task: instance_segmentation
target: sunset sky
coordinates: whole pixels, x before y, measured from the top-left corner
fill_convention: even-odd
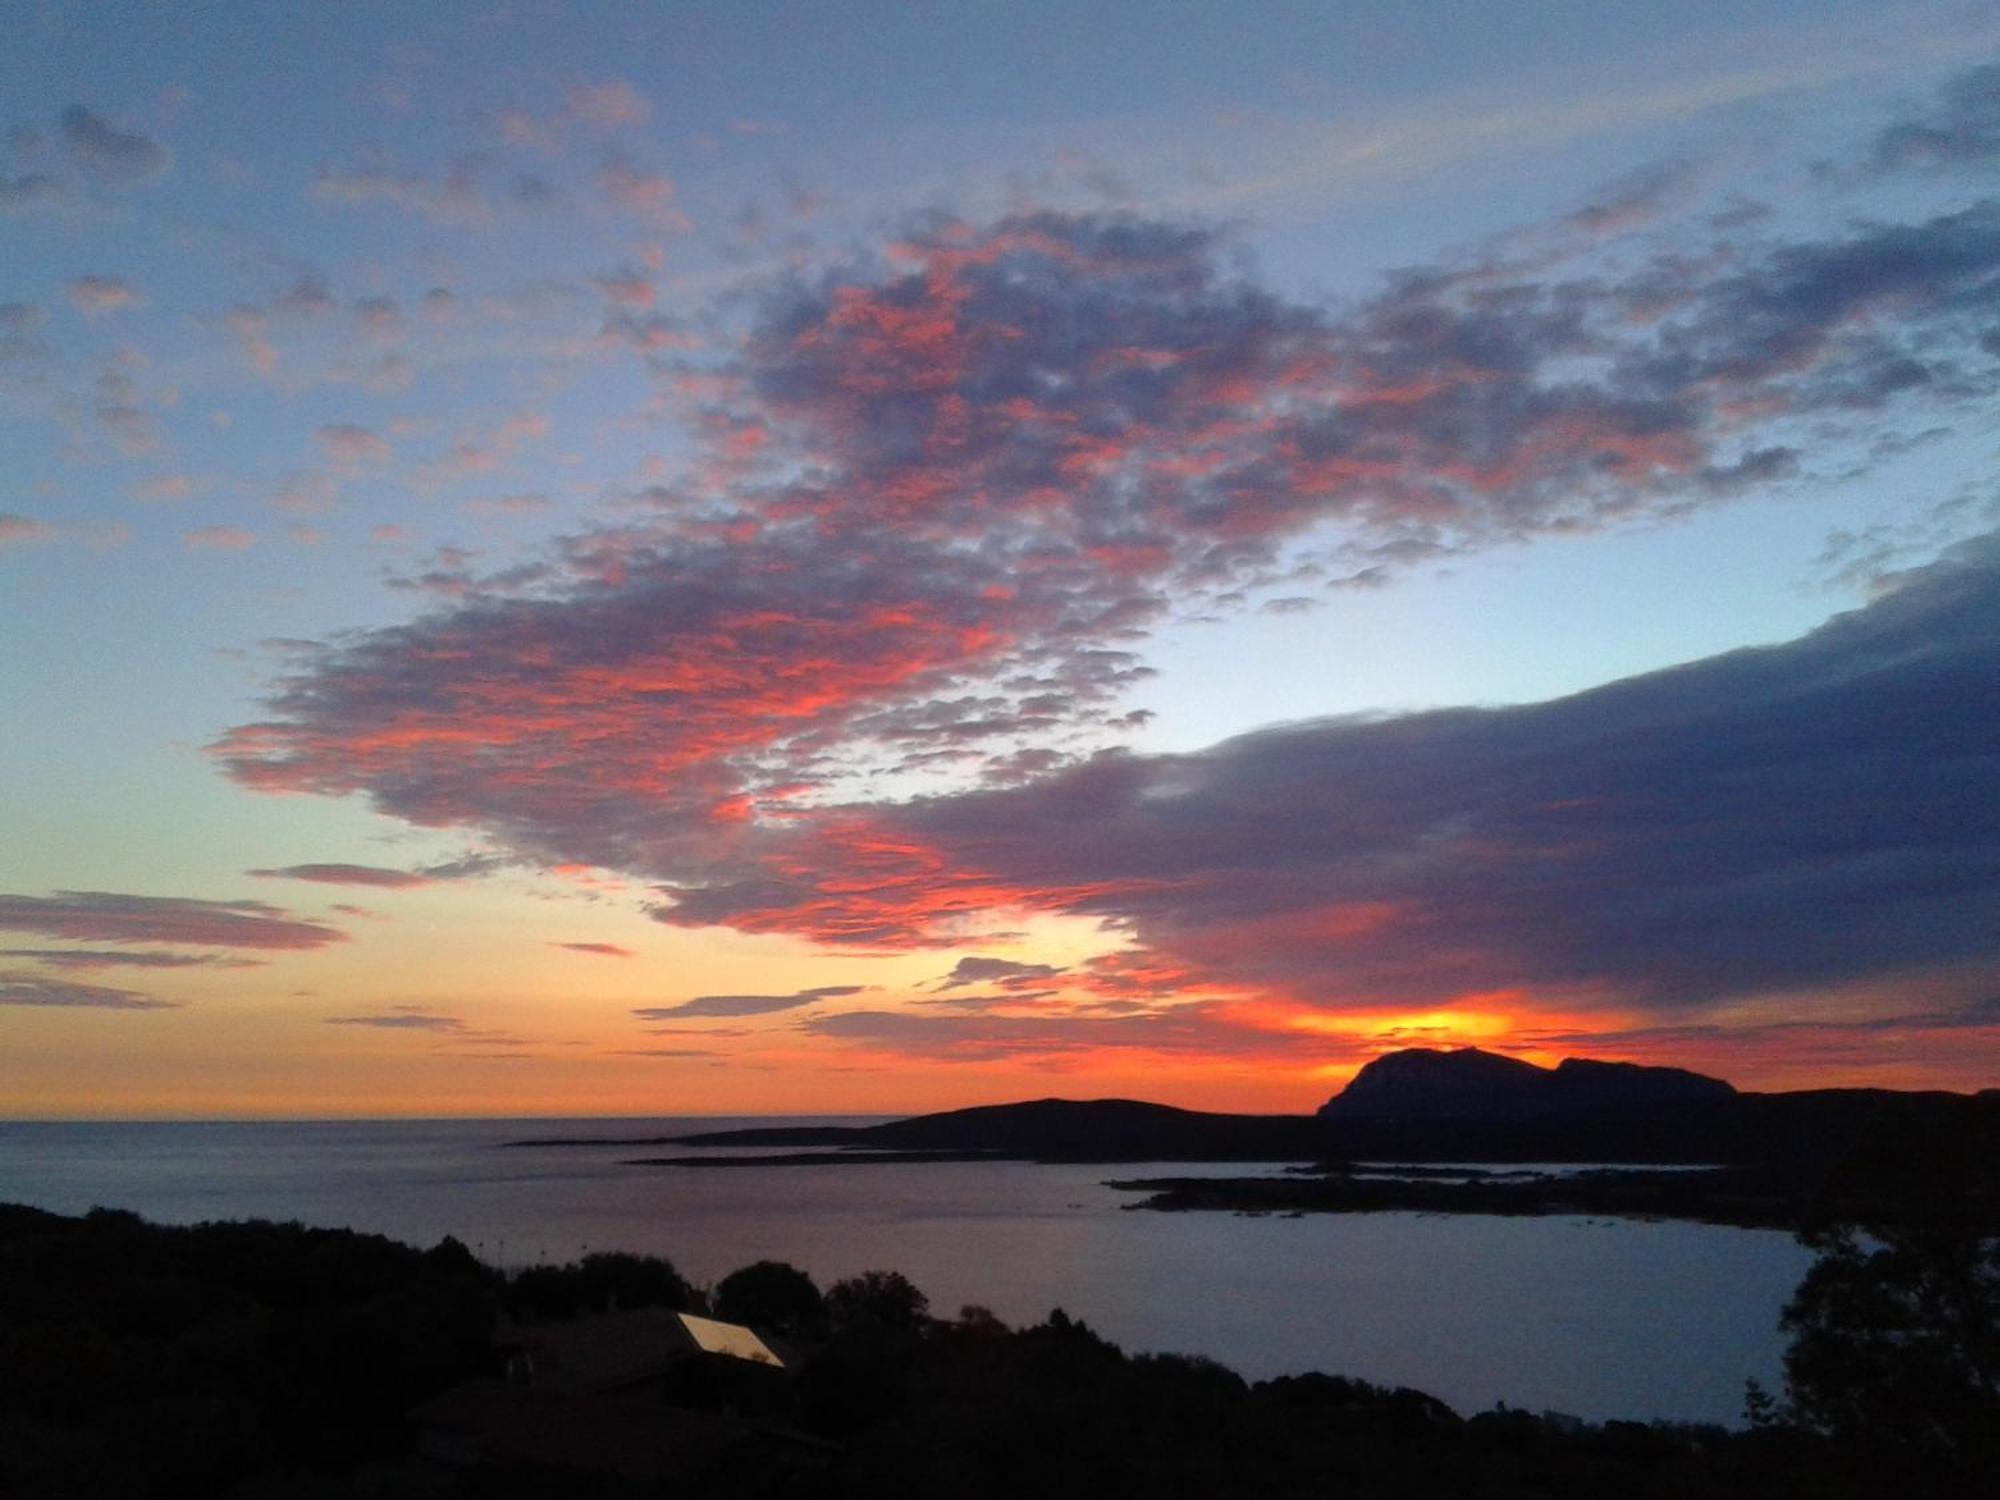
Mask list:
[[[1251,1110],[1310,1110],[1376,1053],[1427,1044],[1676,1063],[1757,1087],[2000,1085],[2000,13],[1987,3],[1476,4],[1299,4],[14,6],[0,61],[0,1117],[897,1112],[1056,1094]]]

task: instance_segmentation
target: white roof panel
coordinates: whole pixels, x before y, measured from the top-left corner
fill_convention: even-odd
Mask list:
[[[724,1322],[682,1312],[678,1317],[689,1334],[703,1351],[725,1355],[782,1368],[782,1362],[751,1328],[741,1325]]]

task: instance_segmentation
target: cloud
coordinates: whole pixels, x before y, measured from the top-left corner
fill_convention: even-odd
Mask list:
[[[499,470],[510,464],[522,446],[545,439],[551,430],[547,417],[537,412],[523,412],[501,420],[488,429],[473,429],[464,434],[448,451],[420,465],[415,477],[418,487],[426,489],[444,487]]]
[[[705,1017],[736,1017],[783,1012],[817,1004],[825,1000],[863,993],[865,986],[848,985],[811,988],[787,995],[715,995],[701,996],[677,1005],[634,1009],[633,1014],[642,1020],[659,1021]]]
[[[711,883],[710,860],[731,863],[772,790],[879,764],[910,771],[1001,766],[1071,730],[1114,732],[1112,702],[1147,670],[1135,648],[1168,616],[1271,593],[1302,599],[1286,550],[1314,548],[1329,579],[1366,580],[1471,549],[1668,519],[1797,477],[1804,448],[1951,417],[2000,385],[1984,312],[2000,294],[2000,202],[1910,223],[1863,222],[1823,238],[1745,246],[1719,263],[1662,252],[1615,275],[1501,260],[1409,271],[1343,313],[1280,298],[1231,272],[1215,231],[1124,216],[1030,214],[983,226],[939,219],[870,260],[770,292],[729,389],[702,413],[706,469],[687,488],[660,486],[654,519],[566,539],[529,589],[453,580],[467,603],[327,649],[276,693],[270,717],[218,747],[229,772],[253,787],[369,793],[381,808],[425,823],[486,828],[533,857],[639,871],[680,887]]]
[[[605,318],[598,335],[598,344],[606,346],[623,346],[643,355],[657,355],[667,351],[692,349],[700,347],[700,340],[689,332],[680,321],[660,313],[617,312]]]
[[[393,454],[387,441],[371,429],[353,423],[322,424],[316,435],[327,457],[336,464],[351,469],[385,464]]]
[[[644,1057],[668,1059],[708,1058],[724,1055],[713,1049],[685,1048],[628,1048],[609,1050],[606,1055]]]
[[[1589,884],[1673,862],[1632,831],[1585,880],[1512,833],[1533,828],[1583,869],[1589,844],[1562,841],[1606,782],[1619,815],[1660,817],[1625,780],[1594,706],[1644,699],[1635,683],[1586,702],[1273,732],[1178,760],[1110,755],[1149,634],[1171,620],[1367,585],[1473,550],[1668,521],[1781,485],[1804,491],[1817,463],[1860,467],[1916,432],[1970,430],[2000,391],[2000,200],[1791,231],[1698,217],[1676,240],[1665,218],[1696,185],[1678,167],[1613,186],[1578,220],[1393,276],[1342,307],[1279,295],[1240,267],[1218,229],[1124,214],[1022,213],[980,224],[937,214],[871,252],[769,285],[727,364],[671,384],[689,409],[690,470],[648,489],[619,524],[560,538],[533,569],[486,579],[456,569],[452,603],[302,653],[264,710],[213,747],[227,774],[256,790],[349,795],[422,826],[469,829],[527,861],[600,867],[654,882],[660,920],[881,949],[968,944],[995,913],[1061,911],[1111,921],[1192,985],[1245,986],[1313,1005],[1387,1003],[1486,978],[1671,1007],[1782,976],[1775,958],[1731,966],[1701,944],[1675,956],[1638,909],[1610,915]],[[1887,917],[1788,946],[1800,971],[1877,964],[1894,948]],[[1746,682],[1740,716],[1703,700],[1715,745],[1750,744],[1786,712]],[[1356,781],[1429,817],[1410,824],[1328,792],[1351,761]],[[1702,780],[1695,744],[1669,735],[1690,807],[1731,790]],[[1658,898],[1677,918],[1731,883],[1709,872]],[[1506,802],[1508,781],[1534,773],[1556,812]],[[1643,218],[1658,230],[1606,257],[1594,240]],[[883,772],[938,794],[898,803],[878,790]],[[1946,586],[1911,579],[1879,622]],[[1777,933],[1797,918],[1772,891],[1764,915]],[[1731,816],[1791,806],[1778,786]],[[1724,681],[1725,667],[1701,663],[1676,683]]]
[[[259,374],[268,376],[275,372],[278,356],[277,347],[270,337],[270,316],[264,310],[251,306],[238,306],[223,316],[222,322],[235,340],[244,357]]]
[[[636,956],[635,951],[614,944],[599,942],[584,942],[552,941],[550,946],[582,954],[628,959]]]
[[[1107,1050],[1193,1058],[1260,1057],[1275,1062],[1297,1062],[1308,1045],[1320,1059],[1330,1050],[1324,1041],[1262,1031],[1231,1022],[1218,1006],[1194,1004],[1116,1015],[1073,1014],[1041,1016],[955,1015],[898,1011],[854,1011],[805,1018],[800,1024],[805,1033],[909,1057],[969,1063],[1072,1057],[1083,1059]]]
[[[497,854],[470,854],[420,867],[418,874],[434,880],[454,880],[483,876],[518,862],[506,856]]]
[[[67,286],[73,302],[81,312],[94,316],[142,305],[144,300],[130,284],[118,277],[91,275],[73,279]]]
[[[0,972],[0,1006],[109,1009],[134,1011],[180,1008],[180,1003],[159,999],[129,990],[54,979],[23,972]]]
[[[245,873],[253,877],[289,879],[326,884],[366,886],[390,889],[415,888],[435,883],[428,875],[394,869],[346,863],[308,863],[285,867],[249,869]]]
[[[998,958],[970,956],[959,959],[950,973],[936,986],[940,990],[951,990],[974,984],[997,983],[1010,988],[1034,985],[1064,973],[1065,969],[1047,964],[1017,962]]]
[[[595,84],[579,84],[569,89],[566,99],[568,111],[572,117],[604,130],[631,128],[643,125],[650,116],[650,103],[629,83],[619,79]]]
[[[108,401],[95,408],[95,417],[121,453],[129,457],[143,456],[160,450],[163,440],[159,427],[151,415],[140,408],[122,401]]]
[[[212,525],[189,530],[183,534],[183,545],[190,551],[202,550],[228,552],[243,552],[256,544],[257,534],[242,528],[223,525]]]
[[[388,338],[401,332],[404,326],[401,310],[393,297],[376,296],[359,300],[353,306],[353,315],[357,324],[365,333],[377,338]]]
[[[316,320],[330,314],[336,305],[333,295],[316,273],[302,270],[290,288],[267,301],[237,304],[219,319],[257,373],[268,377],[276,371],[279,350],[272,336],[274,328]]]
[[[68,194],[60,181],[46,173],[33,172],[14,176],[0,174],[0,212],[24,212],[65,200]]]
[[[1685,161],[1652,165],[1605,187],[1591,202],[1567,216],[1563,226],[1595,235],[1618,234],[1659,220],[1688,190],[1696,170]]]
[[[544,514],[555,509],[554,502],[547,496],[538,492],[523,492],[507,495],[478,498],[466,501],[460,508],[467,514],[485,517],[512,517]]]
[[[1891,593],[1788,645],[1741,651],[1542,704],[1283,726],[1182,756],[1111,755],[1022,788],[937,798],[870,813],[876,845],[926,850],[930,865],[979,871],[994,891],[1024,892],[1030,906],[1107,920],[1195,981],[1327,1009],[1437,1008],[1469,995],[1591,1010],[1683,1013],[1783,990],[1810,998],[1813,989],[1963,964],[1992,982],[2000,946],[1991,915],[2000,890],[2000,722],[1992,711],[1992,662],[2000,656],[2000,535],[1905,577]],[[902,873],[877,867],[866,896],[872,916],[905,900],[913,923],[927,918],[928,880],[914,860]],[[834,867],[791,910],[804,929],[827,923],[826,904],[852,877]]]
[[[57,536],[56,528],[47,522],[11,512],[0,511],[0,548],[51,541]]]
[[[559,150],[571,128],[579,124],[605,134],[642,127],[651,116],[651,104],[631,83],[621,80],[608,80],[596,83],[580,82],[567,89],[560,110],[541,112],[514,106],[499,111],[497,119],[501,136],[509,145],[547,152]]]
[[[1972,69],[1952,79],[1941,91],[1935,109],[1920,119],[1895,123],[1876,137],[1864,167],[1867,173],[1975,169],[2000,161],[2000,63]]]
[[[356,169],[321,168],[313,180],[313,194],[324,201],[358,207],[387,206],[418,215],[434,223],[449,226],[479,226],[491,221],[492,207],[483,179],[491,161],[477,153],[458,157],[438,179],[399,170],[379,159]]]
[[[94,891],[62,891],[47,897],[0,893],[0,930],[29,931],[61,939],[298,951],[317,949],[345,939],[346,935],[333,927],[301,918],[262,902],[153,897]]]
[[[530,1040],[505,1031],[474,1027],[459,1016],[436,1012],[419,1005],[397,1005],[379,1013],[324,1017],[323,1024],[438,1037],[444,1045],[433,1049],[432,1055],[470,1058],[515,1059],[539,1055],[525,1049],[533,1046]]]
[[[58,119],[61,137],[71,161],[90,178],[103,185],[126,186],[149,182],[164,173],[171,164],[171,154],[165,147],[137,133],[121,130],[80,105],[67,108]]]
[[[47,311],[36,303],[16,301],[0,303],[0,387],[28,387],[45,381],[57,366],[55,350],[41,334],[47,322]]]
[[[109,950],[0,948],[0,956],[32,959],[52,967],[67,969],[94,969],[112,967],[159,969],[198,967],[238,968],[259,966],[264,961],[231,957],[215,954]]]
[[[46,323],[47,315],[45,309],[35,303],[16,301],[0,304],[0,336],[11,338],[21,338],[37,333]]]
[[[193,495],[197,487],[195,479],[186,473],[171,472],[156,475],[136,486],[133,492],[136,498],[149,501],[172,501],[186,499]]]
[[[402,1031],[417,1031],[452,1034],[464,1033],[467,1024],[460,1018],[411,1009],[384,1014],[327,1017],[324,1024]]]
[[[649,310],[654,306],[655,289],[651,278],[644,272],[629,267],[591,279],[609,302],[620,307],[637,310]]]
[[[645,170],[622,153],[613,151],[606,154],[598,170],[596,179],[599,192],[609,205],[635,217],[652,221],[663,228],[679,231],[688,227],[688,221],[675,206],[676,186],[667,174]]]

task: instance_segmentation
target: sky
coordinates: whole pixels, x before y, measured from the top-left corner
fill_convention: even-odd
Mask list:
[[[896,1113],[1058,1094],[1262,1112],[1310,1110],[1383,1051],[1457,1045],[1698,1067],[1750,1088],[2000,1085],[2000,16],[1984,3],[1480,4],[1422,5],[16,5],[0,66],[0,1118]]]

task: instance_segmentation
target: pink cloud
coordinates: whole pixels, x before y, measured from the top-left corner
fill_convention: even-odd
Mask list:
[[[103,1009],[126,1011],[156,1010],[180,1008],[180,1002],[167,1001],[125,989],[50,978],[29,973],[0,973],[0,1007],[25,1007]]]
[[[71,299],[79,310],[90,316],[97,316],[143,305],[145,299],[127,282],[117,276],[89,275],[73,279],[68,285]]]
[[[243,552],[256,544],[257,534],[242,528],[223,525],[212,525],[187,531],[183,535],[184,546],[189,550],[203,550],[229,552]]]
[[[771,289],[725,374],[682,383],[698,454],[688,479],[647,490],[627,525],[561,538],[530,575],[460,580],[462,600],[314,653],[216,751],[230,776],[260,790],[354,794],[422,826],[474,828],[531,861],[618,870],[660,886],[662,920],[879,948],[964,945],[995,912],[1060,912],[1103,920],[1140,939],[1163,984],[1242,987],[1299,1006],[1441,1001],[1499,985],[1660,1005],[1668,971],[1694,985],[1694,960],[1651,951],[1596,898],[1636,870],[1665,883],[1639,789],[1598,815],[1556,761],[1509,761],[1499,748],[1513,731],[1614,779],[1618,698],[1252,738],[1197,757],[1088,756],[1127,727],[1118,699],[1148,671],[1138,651],[1174,610],[1302,606],[1322,588],[1373,586],[1446,555],[1676,517],[1798,472],[1802,430],[1868,438],[1948,416],[1963,399],[1910,387],[1912,362],[1947,360],[1993,387],[1983,293],[2000,273],[2000,210],[1981,205],[1912,224],[1859,223],[1785,244],[1744,243],[1723,272],[1669,256],[1613,272],[1478,257],[1400,273],[1341,310],[1285,297],[1234,270],[1216,231],[1122,215],[1024,214],[983,225],[938,218],[853,264]],[[872,771],[925,775],[954,775],[955,793],[901,804],[872,801]],[[1565,942],[1587,926],[1592,943],[1651,963],[1589,974]],[[1723,693],[1707,726],[1715,744],[1739,743]],[[1831,969],[1879,962],[1882,949],[1816,958]],[[1534,767],[1540,801],[1500,797]],[[1107,988],[1133,976],[1092,970],[1073,982]],[[1777,717],[1786,705],[1745,690],[1744,703]],[[1600,834],[1627,858],[1596,870]],[[1353,802],[1340,789],[1368,784],[1396,792]],[[1467,789],[1495,788],[1496,803],[1454,804]]]
[[[627,129],[643,125],[651,115],[651,105],[631,84],[622,80],[610,80],[594,84],[579,84],[571,88],[566,97],[567,108],[572,117],[603,130]]]
[[[346,863],[309,863],[277,868],[249,869],[245,873],[253,877],[288,879],[327,884],[367,886],[388,889],[408,889],[433,884],[433,879],[425,875],[402,870]]]
[[[381,160],[355,169],[322,168],[314,179],[313,194],[322,200],[357,207],[387,206],[445,225],[476,226],[489,222],[493,211],[481,177],[491,163],[477,154],[457,158],[439,178],[397,170]]]
[[[141,483],[134,492],[137,498],[149,501],[174,501],[188,498],[194,494],[196,486],[192,476],[176,472],[157,475]]]
[[[0,548],[53,541],[57,535],[57,529],[47,522],[15,513],[0,511]]]
[[[606,157],[597,174],[598,189],[608,203],[627,214],[652,221],[663,228],[681,231],[692,226],[675,206],[676,187],[666,174],[644,170],[622,154],[612,153]]]
[[[328,458],[338,465],[349,468],[369,467],[387,463],[392,451],[387,441],[371,429],[351,423],[321,425],[316,435]]]
[[[651,279],[642,272],[628,269],[593,278],[593,282],[609,301],[621,307],[637,310],[649,310],[654,304],[654,288]]]
[[[224,901],[140,896],[106,892],[65,891],[46,897],[0,893],[0,930],[30,931],[61,939],[281,950],[311,950],[345,940],[345,934],[324,924],[298,918],[278,907],[255,901]]]
[[[259,966],[265,961],[230,957],[216,954],[137,950],[55,949],[0,948],[0,956],[31,959],[53,968],[88,970],[113,967],[155,969],[202,967],[241,968]]]

